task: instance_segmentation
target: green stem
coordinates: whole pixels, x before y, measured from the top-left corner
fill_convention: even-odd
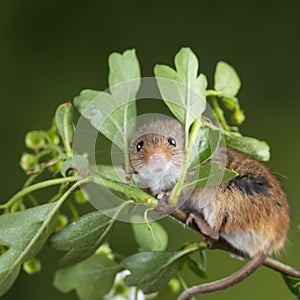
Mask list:
[[[185,281],[181,275],[180,272],[178,272],[177,270],[176,275],[180,283],[181,284],[184,291],[188,289],[188,287]],[[191,300],[196,300],[196,298],[194,297],[192,297]]]
[[[24,189],[31,185],[32,183],[42,172],[37,172],[39,173],[36,173],[30,176],[29,177],[26,181],[24,185],[23,184],[23,189]],[[38,206],[39,203],[38,202],[35,198],[34,196],[29,193],[27,196],[28,198],[31,202],[33,206]]]
[[[72,105],[71,103],[67,103],[65,106],[65,112],[63,116],[63,128],[64,134],[63,143],[68,157],[72,157],[73,152],[71,147],[73,131],[72,128],[70,131],[70,129],[72,126],[73,125],[69,123],[71,119],[72,121],[73,115]]]
[[[60,184],[68,182],[73,182],[78,180],[78,177],[74,176],[70,177],[67,177],[54,179],[43,181],[27,187],[23,189],[17,193],[12,197],[4,204],[0,205],[0,209],[4,209],[8,208],[17,201],[17,200],[30,193],[37,190],[51,186]]]
[[[25,182],[23,186],[23,189],[27,187],[32,184],[32,183],[41,173],[42,172],[37,172],[39,173],[36,173],[28,177],[28,178]]]
[[[129,174],[130,167],[129,164],[129,159],[128,142],[128,137],[127,126],[126,126],[128,122],[127,118],[128,108],[128,102],[125,106],[124,117],[123,124],[124,122],[123,131],[123,136],[124,152],[125,166],[125,170],[126,174]]]
[[[206,90],[205,95],[207,97],[216,96],[220,96],[222,93],[222,91],[210,90]]]
[[[142,204],[145,204],[150,207],[156,207],[158,203],[157,199],[138,188],[136,188],[127,184],[113,181],[105,178],[98,175],[94,175],[92,179],[94,183],[98,184],[112,190],[120,192],[124,194]]]
[[[72,221],[74,221],[78,219],[79,217],[78,211],[77,210],[74,204],[73,203],[69,198],[67,201],[68,202],[66,202],[71,212],[72,216]]]
[[[29,193],[27,196],[30,201],[31,202],[33,206],[38,206],[39,204],[35,197]]]
[[[124,208],[131,203],[135,203],[131,200],[130,201],[126,201],[120,205],[110,221],[109,225],[107,226],[105,230],[99,238],[96,243],[97,247],[97,248],[101,245],[108,234],[112,228],[115,224],[119,215]]]
[[[51,198],[50,199],[47,203],[52,203],[58,200],[62,195],[65,191],[67,187],[65,185],[61,185],[58,192]]]
[[[138,291],[139,291],[137,286],[136,288],[135,286],[135,300],[138,300]]]
[[[86,183],[90,181],[90,177],[88,177],[78,181],[66,191],[64,195],[58,200],[53,208],[47,217],[43,222],[41,226],[33,237],[30,242],[19,257],[15,260],[14,261],[10,267],[11,270],[14,270],[24,259],[25,255],[27,255],[33,246],[38,240],[52,220],[57,213],[61,206],[71,193],[77,188],[81,185]]]
[[[51,154],[52,151],[54,151],[50,148],[46,149],[40,152],[36,155],[37,160],[39,160],[43,157],[49,154]]]
[[[189,120],[190,114],[189,116],[190,111],[189,106],[190,108],[190,82],[188,79],[188,72],[186,75],[186,80],[187,86],[185,90],[186,92],[185,98],[186,100],[186,106],[187,108],[185,112],[185,147],[185,151],[189,150],[188,149],[189,143],[189,124]]]
[[[174,187],[171,193],[169,203],[170,201],[170,205],[176,205],[181,192],[184,186],[184,181],[188,172],[188,169],[191,162],[192,153],[194,148],[198,133],[203,124],[200,120],[196,119],[193,123],[191,129],[191,131],[189,135],[189,141],[188,148],[185,152],[185,157],[184,168],[180,178]]]
[[[216,96],[213,96],[212,99],[212,103],[213,109],[215,113],[217,118],[220,122],[225,130],[230,130],[230,129],[225,119],[223,110],[220,107]]]

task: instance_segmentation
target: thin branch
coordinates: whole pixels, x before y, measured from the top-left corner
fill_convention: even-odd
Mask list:
[[[208,249],[216,249],[225,251],[233,254],[243,258],[250,258],[242,252],[236,249],[232,246],[225,240],[221,238],[217,240],[210,239],[209,237],[203,236],[199,229],[194,223],[190,223],[188,226],[202,235],[202,239],[208,244]],[[269,257],[267,257],[264,262],[263,265],[278,272],[285,275],[290,276],[297,278],[300,278],[300,272],[297,270],[289,266]],[[170,215],[182,223],[186,224],[186,220],[188,216],[188,214],[181,210],[177,209]]]
[[[77,181],[79,179],[75,176],[71,176],[73,177],[67,177],[52,179],[40,182],[29,186],[21,190],[13,196],[4,204],[0,205],[0,209],[3,209],[8,208],[16,202],[17,200],[30,193],[37,190],[55,185]]]

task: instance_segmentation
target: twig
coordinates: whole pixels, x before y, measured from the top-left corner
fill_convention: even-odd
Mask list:
[[[208,249],[216,249],[225,251],[233,254],[243,258],[249,258],[246,254],[236,249],[232,246],[225,240],[221,238],[217,240],[210,239],[209,237],[203,236],[198,227],[193,223],[189,223],[189,227],[201,234],[203,239],[208,245]],[[298,270],[269,257],[265,259],[263,264],[267,267],[288,276],[291,276],[296,278],[300,278],[300,273]],[[189,215],[183,211],[177,209],[170,215],[182,223],[186,224],[186,220]]]

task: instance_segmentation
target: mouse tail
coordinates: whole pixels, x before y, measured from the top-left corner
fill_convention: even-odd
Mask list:
[[[269,252],[264,251],[257,254],[243,267],[238,271],[227,277],[213,282],[192,287],[183,292],[178,298],[177,300],[187,300],[194,296],[201,295],[221,290],[225,289],[234,285],[240,282],[252,274],[264,261],[267,257]]]

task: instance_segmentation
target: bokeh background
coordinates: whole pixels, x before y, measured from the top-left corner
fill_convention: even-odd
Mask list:
[[[24,138],[26,132],[35,129],[45,129],[49,127],[57,105],[70,100],[84,88],[107,89],[107,56],[114,51],[120,52],[130,48],[136,48],[144,76],[152,76],[155,63],[172,64],[175,53],[183,46],[190,46],[200,59],[201,71],[207,74],[211,84],[216,61],[224,60],[236,67],[243,83],[239,97],[248,117],[242,128],[244,135],[255,136],[268,141],[272,148],[272,158],[268,165],[280,178],[290,200],[292,221],[288,244],[279,259],[300,269],[300,235],[297,228],[300,217],[299,187],[300,151],[299,124],[300,94],[299,90],[300,48],[300,1],[180,1],[112,1],[2,0],[0,4],[0,29],[1,135],[0,160],[1,172],[1,203],[22,187],[25,177],[18,164],[21,153],[25,151]],[[31,277],[22,273],[12,289],[2,299],[9,300],[24,298],[37,299],[75,299],[75,294],[62,295],[51,286],[57,259],[61,254],[46,247],[39,256],[43,263],[42,274]],[[215,294],[204,296],[200,299],[267,299],[278,300],[294,298],[283,282],[280,275],[262,267],[253,276],[237,286]],[[210,251],[208,255],[209,280],[220,278],[240,268],[241,263],[218,251]],[[135,247],[129,226],[125,224],[114,231],[111,246],[126,254],[133,252]],[[171,238],[169,249],[174,250],[185,241],[196,240],[197,236],[169,220],[163,220]],[[164,293],[161,299],[175,299]],[[189,280],[191,284],[198,282],[192,275]]]

